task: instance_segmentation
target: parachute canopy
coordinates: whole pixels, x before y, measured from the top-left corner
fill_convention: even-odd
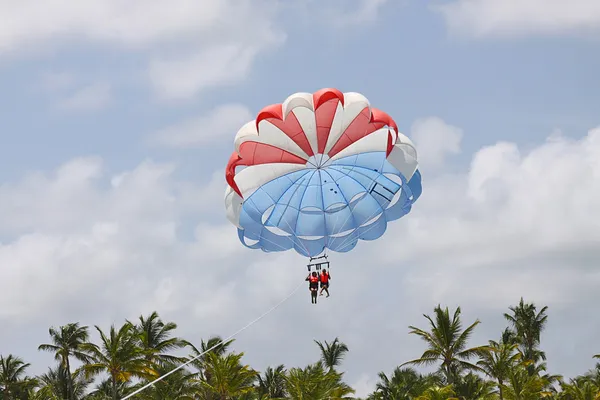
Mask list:
[[[399,132],[393,119],[383,111],[371,107],[368,100],[360,93],[344,93],[327,87],[314,93],[295,93],[282,103],[268,106],[261,110],[254,121],[250,121],[239,130],[234,141],[235,149],[226,167],[226,180],[225,205],[228,219],[237,227],[239,239],[246,247],[271,252],[293,249],[305,256],[314,257],[328,249],[338,252],[346,252],[354,248],[359,240],[375,240],[383,235],[389,222],[400,218],[410,212],[412,205],[421,195],[421,175],[418,169],[416,149],[410,139]]]

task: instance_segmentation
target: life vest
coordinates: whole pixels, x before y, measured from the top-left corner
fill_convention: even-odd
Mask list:
[[[309,282],[312,283],[318,283],[319,281],[319,277],[317,276],[312,276],[312,274],[309,278]]]
[[[321,274],[320,277],[320,281],[323,283],[328,283],[329,278],[329,274]]]

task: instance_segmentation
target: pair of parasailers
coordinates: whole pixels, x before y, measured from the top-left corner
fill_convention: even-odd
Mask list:
[[[326,270],[322,270],[321,275],[314,271],[308,275],[306,279],[309,283],[309,289],[311,293],[311,302],[316,305],[317,301],[317,295],[320,282],[321,288],[320,295],[324,295],[323,294],[324,289],[327,294],[326,298],[330,296],[328,289],[329,287],[329,282],[331,278],[330,274]]]

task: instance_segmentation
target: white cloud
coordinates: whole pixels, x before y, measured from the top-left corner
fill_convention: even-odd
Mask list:
[[[443,15],[451,32],[478,37],[505,37],[529,35],[540,35],[570,33],[591,33],[600,31],[600,2],[593,0],[501,0],[458,0],[445,4],[431,7]]]
[[[396,0],[392,2],[388,0],[330,0],[326,2],[315,0],[303,0],[305,1],[293,3],[294,13],[297,19],[302,16],[310,23],[318,22],[326,27],[332,27],[339,30],[345,34],[349,34],[348,28],[359,29],[370,25],[375,22],[380,15],[384,7],[391,4],[397,6],[406,4],[406,0]]]
[[[236,84],[247,78],[257,58],[273,49],[280,47],[287,39],[284,27],[278,20],[292,14],[298,19],[306,4],[289,4],[275,0],[205,0],[201,1],[177,0],[166,2],[160,0],[130,1],[125,4],[118,0],[92,0],[76,4],[63,0],[49,0],[40,4],[33,0],[15,2],[0,2],[0,13],[3,17],[3,23],[0,27],[0,57],[23,53],[48,56],[77,45],[113,46],[130,54],[141,53],[143,73],[134,70],[135,76],[129,78],[129,82],[139,82],[141,76],[151,87],[160,100],[188,100],[209,89]],[[307,20],[341,29],[349,25],[369,24],[376,20],[380,10],[387,0],[360,0],[357,7],[348,7],[348,2],[338,2],[332,6],[325,6],[320,2],[313,2],[307,13]]]
[[[56,106],[58,109],[68,111],[94,111],[102,109],[108,106],[112,100],[112,89],[110,84],[99,82],[82,87],[67,97],[59,101]]]
[[[416,120],[411,127],[411,136],[416,146],[418,152],[419,164],[426,169],[430,168],[434,169],[442,165],[447,155],[452,155],[460,153],[460,145],[463,135],[462,129],[448,124],[437,116]]]
[[[439,176],[426,179],[423,195],[406,221],[393,226],[394,235],[402,239],[402,245],[387,252],[386,262],[417,262],[423,265],[423,269],[412,271],[408,287],[419,291],[428,286],[432,301],[439,301],[450,296],[465,302],[476,294],[479,302],[499,307],[525,291],[544,302],[560,303],[571,300],[578,295],[571,290],[582,290],[598,283],[599,275],[577,269],[590,266],[586,256],[579,259],[580,266],[565,264],[565,258],[583,254],[600,257],[593,244],[600,241],[600,230],[597,221],[600,216],[600,180],[600,129],[593,129],[582,140],[574,140],[554,135],[544,144],[523,155],[515,144],[501,142],[478,151],[474,156],[468,174],[457,176]]]
[[[258,54],[282,43],[286,36],[273,26],[278,9],[278,2],[266,0],[206,0],[202,1],[176,0],[168,3],[159,0],[131,1],[126,4],[117,0],[92,0],[76,4],[63,0],[51,0],[41,3],[32,0],[16,2],[0,2],[0,15],[4,16],[0,30],[0,55],[22,51],[43,53],[51,48],[59,50],[77,42],[107,44],[133,51],[150,53],[149,78],[158,95],[168,98],[189,98],[206,88],[237,82],[245,77]]]
[[[407,314],[415,313],[411,323],[419,323],[418,312],[430,312],[432,306],[439,303],[453,307],[460,304],[471,316],[481,318],[484,322],[477,337],[483,340],[498,335],[502,322],[501,313],[522,296],[528,301],[549,305],[552,324],[544,336],[543,344],[549,355],[549,367],[570,376],[585,368],[590,345],[580,345],[579,354],[565,354],[560,339],[567,331],[562,319],[583,305],[597,302],[600,275],[596,269],[599,258],[600,227],[597,222],[600,216],[600,128],[595,128],[579,141],[559,136],[554,132],[545,143],[524,154],[515,144],[500,142],[475,152],[468,173],[456,175],[424,175],[424,192],[408,217],[388,228],[387,239],[378,241],[368,251],[376,255],[388,281],[395,275],[400,280],[390,289],[403,291],[411,306]],[[582,315],[578,321],[584,331],[598,331],[600,324],[590,325]],[[421,353],[402,349],[405,359]],[[391,237],[397,242],[390,246]]]
[[[121,316],[144,307],[180,310],[181,305],[190,301],[189,294],[197,290],[185,274],[198,273],[196,263],[201,260],[209,261],[202,243],[192,238],[186,240],[177,235],[179,216],[186,212],[178,204],[177,186],[171,177],[173,166],[145,162],[132,171],[119,175],[107,189],[100,159],[90,158],[75,160],[62,166],[50,176],[34,174],[18,184],[0,188],[0,199],[4,207],[0,214],[4,237],[14,237],[0,246],[3,277],[12,283],[0,292],[0,319],[27,321],[39,317],[42,309],[45,316],[80,315],[81,311],[101,306],[103,310],[96,311],[100,318],[118,305],[109,299],[119,297],[123,300]],[[203,225],[198,234],[198,240],[213,239],[211,246],[215,251],[224,248],[221,258],[227,253],[235,254],[240,248],[222,247],[236,239],[234,235],[220,235],[225,240],[216,240],[218,230],[209,225]],[[208,307],[212,296],[219,293],[223,286],[214,282],[215,294],[208,289],[195,295],[191,304],[198,309]],[[157,293],[150,301],[144,296],[134,299],[144,291]],[[203,284],[209,284],[212,275],[209,270],[203,277]]]
[[[476,341],[499,336],[503,312],[523,295],[526,299],[550,305],[550,320],[556,324],[543,339],[553,373],[582,373],[580,360],[589,358],[589,349],[582,345],[570,354],[561,353],[561,337],[581,327],[588,332],[600,329],[586,314],[563,325],[564,314],[598,302],[599,273],[595,269],[599,258],[600,178],[600,128],[577,140],[555,136],[526,154],[511,143],[497,143],[475,153],[469,170],[457,175],[424,174],[424,191],[410,215],[390,225],[384,237],[374,242],[361,242],[352,253],[332,255],[332,296],[312,306],[305,288],[278,310],[240,335],[235,347],[246,352],[248,362],[257,368],[278,364],[298,365],[318,359],[318,350],[311,339],[330,340],[337,336],[352,349],[344,363],[348,379],[360,391],[370,390],[376,372],[385,371],[420,353],[418,341],[407,336],[407,325],[426,325],[421,313],[430,313],[435,304],[462,305],[466,320],[483,319]],[[216,172],[211,183],[178,182],[173,165],[145,161],[131,171],[109,175],[99,158],[81,158],[67,163],[51,173],[32,173],[17,182],[0,186],[0,263],[3,279],[11,283],[0,292],[0,325],[14,328],[0,331],[2,346],[32,362],[37,373],[46,369],[35,347],[46,338],[48,326],[75,320],[104,326],[156,310],[166,319],[178,321],[182,335],[194,341],[215,333],[227,336],[273,305],[304,280],[305,260],[292,252],[269,254],[245,249],[238,241],[235,229],[225,219],[222,201],[224,181],[221,170]],[[201,203],[200,191],[214,192]],[[27,332],[27,340],[11,332]],[[593,338],[578,337],[591,345]]]
[[[168,146],[185,148],[190,147],[196,147],[214,143],[231,143],[236,132],[246,123],[254,119],[253,115],[245,106],[238,104],[226,104],[217,107],[203,115],[185,120],[175,125],[162,129],[153,135],[150,139],[151,142]]]
[[[201,90],[218,86],[236,84],[243,80],[248,74],[255,58],[261,50],[260,46],[231,43],[216,45],[199,49],[194,49],[182,56],[168,59],[156,59],[151,62],[148,73],[151,81],[156,91],[162,98],[176,100],[191,98]]]
[[[339,15],[338,18],[332,19],[332,22],[339,27],[345,27],[351,25],[358,25],[372,23],[378,19],[381,10],[388,2],[388,0],[361,0],[359,6],[353,11]],[[403,2],[397,0],[397,4]]]
[[[52,92],[61,90],[66,89],[72,86],[75,81],[74,75],[66,72],[44,72],[41,77],[41,84],[44,89]]]
[[[224,183],[225,171],[224,167],[213,172],[208,182],[179,182],[177,186],[178,200],[178,205],[181,212],[187,215],[195,217],[206,215],[207,210],[216,210],[224,206],[224,197],[225,185]],[[220,217],[220,213],[215,215]]]
[[[10,50],[27,43],[39,43],[55,39],[84,39],[115,44],[135,48],[142,48],[166,41],[201,34],[224,22],[220,19],[236,5],[233,1],[214,1],[210,0],[199,2],[184,0],[177,0],[168,5],[158,0],[142,1],[138,0],[130,1],[125,5],[119,0],[93,0],[82,3],[74,3],[64,0],[51,0],[40,3],[34,0],[25,0],[17,3],[3,2],[0,9],[5,18],[0,31],[0,49]],[[242,6],[247,6],[247,2],[242,1]]]

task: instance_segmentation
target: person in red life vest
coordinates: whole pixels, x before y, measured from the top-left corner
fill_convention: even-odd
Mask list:
[[[311,293],[311,303],[316,304],[317,302],[317,294],[319,287],[319,277],[316,272],[313,271],[311,275],[310,273],[305,280],[309,282],[309,289]]]
[[[330,274],[324,269],[319,276],[320,280],[321,287],[320,296],[324,295],[323,294],[323,290],[325,290],[327,294],[326,298],[330,296],[328,289],[329,287],[329,281],[331,278]]]

